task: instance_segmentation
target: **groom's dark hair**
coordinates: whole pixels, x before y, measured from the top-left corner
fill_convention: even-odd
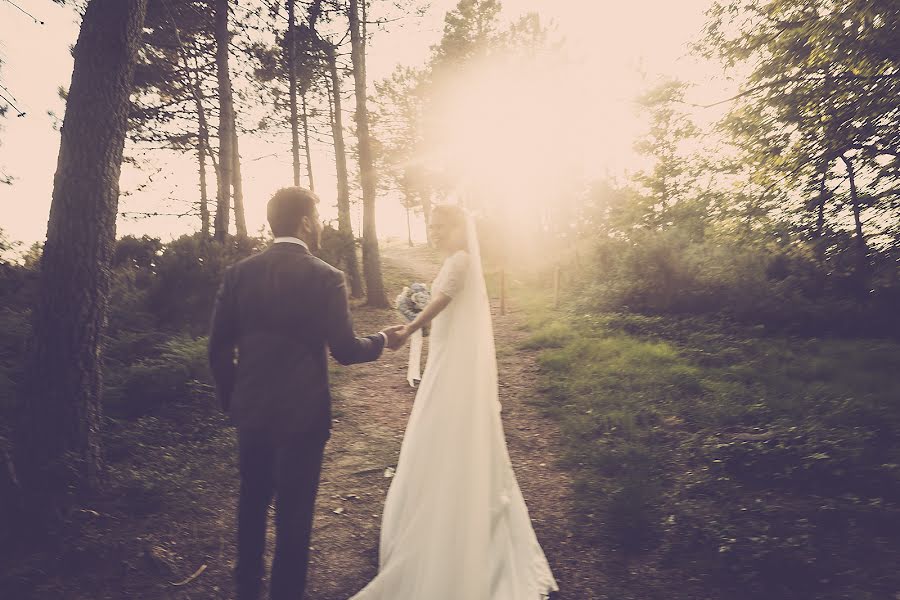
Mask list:
[[[303,187],[294,186],[280,189],[270,199],[267,206],[267,219],[275,237],[296,235],[304,216],[312,218],[315,211],[315,205],[320,201],[315,193]]]

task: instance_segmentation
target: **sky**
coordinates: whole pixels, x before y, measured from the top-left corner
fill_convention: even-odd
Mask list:
[[[735,85],[723,79],[721,69],[688,56],[688,45],[699,37],[710,0],[630,0],[504,0],[503,19],[509,21],[529,11],[540,13],[542,22],[553,25],[557,37],[565,38],[569,69],[552,75],[578,97],[578,114],[560,114],[552,129],[564,132],[547,143],[563,143],[579,150],[565,159],[576,164],[579,176],[589,178],[633,170],[641,165],[631,146],[644,127],[633,106],[633,98],[661,75],[675,76],[694,85],[687,98],[703,105],[727,97]],[[26,116],[18,117],[12,108],[0,122],[0,169],[16,178],[12,186],[0,185],[0,226],[9,238],[27,243],[44,239],[59,144],[58,125],[65,110],[57,89],[69,86],[73,64],[69,49],[78,36],[78,25],[72,11],[49,0],[20,0],[18,4],[46,23],[40,26],[5,0],[0,1],[0,82]],[[456,0],[434,0],[424,17],[404,19],[374,34],[367,60],[369,83],[387,76],[397,64],[416,65],[425,62],[431,45],[440,40],[445,12],[456,4]],[[193,157],[170,157],[139,172],[125,167],[121,187],[130,194],[120,199],[120,211],[181,211],[177,205],[161,203],[160,198],[190,199],[196,192]],[[245,136],[240,139],[248,229],[257,232],[265,223],[265,202],[275,189],[291,183],[290,150],[286,144]],[[197,228],[193,218],[156,217],[149,219],[119,218],[118,235],[146,233],[168,239]],[[334,217],[335,181],[326,146],[318,144],[313,151],[315,180],[324,218]],[[406,237],[406,217],[397,198],[379,197],[377,223],[380,236]],[[503,162],[503,145],[481,160]],[[714,119],[721,114],[706,110],[695,115],[701,121]],[[422,223],[416,219],[414,238],[423,238]],[[477,128],[472,131],[472,148],[480,147]],[[502,113],[505,101],[501,95],[497,109]],[[510,132],[511,144],[516,141],[516,132]]]

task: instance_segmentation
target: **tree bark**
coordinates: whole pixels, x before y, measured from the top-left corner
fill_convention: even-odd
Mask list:
[[[295,9],[295,0],[287,0],[288,20],[288,31],[287,35],[288,53],[289,104],[290,108],[290,119],[292,146],[293,168],[293,176],[294,186],[300,186],[300,158],[298,122],[297,91],[296,38]]]
[[[855,237],[857,244],[858,251],[860,252],[860,260],[864,262],[867,251],[867,245],[864,237],[861,220],[861,212],[856,185],[854,168],[851,160],[842,155],[841,158],[846,167],[850,186],[851,200],[851,205],[854,218],[855,230]]]
[[[406,214],[406,219],[408,238],[408,247],[413,247],[414,246],[411,235],[411,198],[407,195],[404,203]]]
[[[343,131],[341,85],[334,48],[330,46],[326,51],[331,80],[331,92],[333,107],[331,123],[334,143],[337,185],[338,227],[339,231],[345,239],[353,242],[347,244],[343,253],[343,266],[349,278],[352,298],[363,298],[364,292],[359,269],[356,251],[356,239],[352,228],[350,212],[350,199],[348,169]]]
[[[232,174],[233,196],[233,202],[235,218],[236,234],[242,237],[248,236],[243,198],[242,180],[236,118],[233,113],[232,126],[233,165]]]
[[[428,245],[432,245],[430,228],[432,203],[431,200],[431,193],[426,189],[424,189],[421,194],[421,202],[423,210],[423,214],[425,223],[426,240]]]
[[[200,206],[201,234],[204,240],[209,239],[210,229],[210,217],[208,201],[208,190],[206,168],[206,151],[205,147],[208,136],[208,132],[204,131],[205,127],[205,119],[203,119],[201,110],[201,123],[198,129],[197,149],[199,178]]]
[[[27,387],[21,422],[17,423],[15,455],[20,481],[26,490],[58,507],[70,490],[89,491],[99,488],[102,465],[100,437],[102,382],[102,340],[108,303],[109,269],[114,244],[119,191],[119,181],[136,52],[139,48],[147,1],[91,0],[86,8],[74,53],[74,67],[63,124],[46,240],[41,260],[37,299],[33,314],[33,352],[29,358]]]
[[[219,137],[219,156],[217,174],[217,209],[215,219],[214,238],[222,243],[227,238],[229,228],[233,161],[233,132],[234,122],[232,92],[229,70],[229,0],[215,0],[215,22],[216,58],[220,111],[218,131]]]
[[[355,117],[357,129],[361,184],[363,199],[363,268],[366,285],[366,303],[372,307],[389,307],[383,284],[375,219],[376,181],[370,138],[366,91],[365,52],[365,40],[361,33],[360,26],[358,0],[350,0],[348,10],[351,39],[351,56],[355,85],[356,108]]]
[[[210,217],[208,201],[208,192],[206,168],[206,156],[209,149],[209,132],[205,109],[203,102],[203,93],[199,81],[199,72],[195,72],[195,76],[191,75],[192,71],[189,64],[188,56],[181,38],[179,28],[173,14],[170,9],[168,3],[163,2],[163,6],[171,22],[176,40],[186,82],[190,89],[197,113],[198,125],[198,133],[197,146],[199,181],[201,232],[203,239],[208,239],[210,231]]]
[[[341,263],[350,284],[352,298],[361,298],[364,294],[358,263],[356,248],[356,239],[353,232],[350,217],[349,183],[345,145],[343,134],[343,122],[341,88],[341,82],[337,65],[336,48],[331,42],[320,37],[316,31],[317,20],[321,13],[321,0],[314,0],[310,7],[308,20],[313,39],[317,49],[324,57],[329,70],[329,78],[326,78],[326,85],[331,95],[329,104],[330,118],[334,144],[337,186],[338,230],[345,241],[341,250]]]
[[[828,167],[826,166],[823,170],[820,182],[818,202],[817,205],[817,214],[816,227],[814,237],[819,240],[822,236],[824,231],[824,209],[827,197],[827,179]]]
[[[304,88],[301,95],[302,105],[302,123],[307,172],[307,175],[309,183],[309,189],[314,192],[315,190],[310,147],[309,140],[309,131],[307,105],[307,90]]]

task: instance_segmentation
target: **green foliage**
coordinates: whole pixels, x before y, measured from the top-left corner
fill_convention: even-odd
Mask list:
[[[646,203],[643,211],[642,223],[652,226],[664,226],[674,220],[685,228],[688,215],[682,214],[684,207],[692,203],[696,180],[701,172],[696,158],[685,151],[684,146],[690,146],[699,133],[698,129],[681,109],[686,85],[677,81],[665,81],[640,96],[637,105],[650,115],[650,128],[635,144],[635,149],[642,155],[653,159],[653,168],[637,173],[635,179],[645,192],[643,197]]]
[[[796,0],[723,0],[712,5],[700,50],[732,67],[749,68],[750,77],[717,132],[725,135],[715,153],[705,149],[684,104],[685,84],[669,80],[651,89],[636,101],[650,126],[635,148],[654,163],[624,184],[600,180],[588,191],[581,215],[580,236],[597,240],[592,273],[580,305],[587,310],[627,311],[650,315],[706,315],[807,335],[900,336],[900,277],[897,266],[900,255],[900,188],[897,184],[900,119],[895,98],[900,95],[897,54],[886,49],[897,46],[897,4],[885,0],[813,3]]]
[[[402,194],[404,206],[410,210],[420,208],[427,213],[430,209],[434,174],[429,172],[421,157],[424,152],[425,142],[423,116],[427,102],[426,91],[430,75],[426,72],[406,67],[398,66],[389,78],[375,83],[376,96],[374,100],[376,107],[372,115],[372,123],[377,135],[376,157],[379,163],[379,172],[385,175],[380,180],[382,186]]]
[[[155,274],[149,269],[127,266],[113,270],[111,276],[110,297],[107,320],[107,336],[111,338],[117,338],[130,332],[153,330],[156,324],[156,317],[149,312],[148,294],[154,282]]]
[[[889,255],[873,260],[875,266],[863,277],[853,269],[841,268],[842,256],[837,255],[823,263],[816,258],[813,248],[804,244],[786,244],[770,247],[746,245],[726,236],[694,241],[691,235],[676,229],[658,232],[641,230],[632,233],[629,240],[609,238],[597,244],[593,274],[581,304],[590,309],[639,312],[644,314],[721,315],[741,322],[762,325],[770,329],[816,335],[826,334],[900,336],[900,320],[894,308],[900,299],[900,288],[894,263]]]
[[[319,250],[315,253],[320,259],[337,268],[345,268],[344,259],[348,252],[356,252],[356,239],[351,235],[344,234],[334,227],[329,225],[323,228]]]
[[[497,0],[460,0],[454,9],[445,14],[443,37],[433,49],[433,67],[439,70],[456,68],[465,63],[484,56],[490,51],[497,34],[501,3]]]
[[[843,598],[849,589],[860,597],[897,588],[896,547],[889,542],[900,533],[893,524],[900,516],[900,409],[895,400],[899,393],[900,346],[893,342],[865,339],[826,340],[768,335],[758,328],[700,317],[647,316],[638,314],[548,310],[546,293],[516,291],[529,319],[530,347],[545,348],[538,357],[545,377],[540,406],[561,425],[566,464],[575,472],[580,533],[599,544],[613,544],[630,553],[652,551],[644,560],[704,582],[714,596],[734,598]]]
[[[148,413],[167,403],[180,402],[190,399],[204,398],[208,400],[211,394],[211,378],[208,368],[206,338],[193,338],[181,335],[167,340],[160,345],[156,356],[141,359],[129,365],[121,365],[115,369],[111,369],[107,378],[106,403],[107,409],[113,416],[126,417],[137,417]]]
[[[23,359],[27,350],[27,343],[30,336],[30,310],[14,310],[10,308],[1,308],[0,313],[0,416],[8,414],[15,408],[17,395],[16,391],[23,375],[24,364]]]
[[[107,411],[111,416],[132,418],[152,413],[166,405],[200,399],[208,401],[212,392],[206,353],[206,339],[200,336],[206,333],[214,298],[226,267],[260,249],[265,240],[253,238],[234,238],[225,244],[214,243],[195,235],[182,237],[165,245],[158,238],[126,236],[117,241],[112,268],[108,320],[104,344],[105,398]],[[0,263],[0,296],[5,306],[0,312],[0,414],[4,415],[14,408],[17,384],[21,379],[30,327],[29,316],[37,275],[37,263],[26,265]],[[327,260],[337,261],[343,240],[335,230],[326,229],[320,254]]]
[[[535,331],[523,345],[524,349],[535,349],[558,348],[562,347],[573,338],[574,334],[569,325],[564,323],[554,322],[546,325]]]
[[[215,105],[214,98],[205,92],[207,85],[215,80],[215,63],[207,58],[214,52],[213,29],[213,16],[207,2],[199,0],[185,0],[178,2],[149,2],[144,23],[143,43],[135,65],[133,106],[129,116],[129,138],[136,141],[162,143],[176,150],[193,149],[197,144],[196,136],[207,133],[198,130],[195,88],[206,113],[211,114]],[[202,141],[208,146],[210,140],[206,139]]]
[[[196,335],[205,334],[217,290],[227,267],[257,250],[264,242],[259,238],[232,237],[224,244],[214,243],[204,239],[200,234],[181,237],[167,244],[156,260],[154,283],[149,291],[148,303],[149,309],[157,318],[162,327],[178,330],[186,330]]]
[[[160,239],[145,235],[139,238],[130,235],[126,235],[116,241],[112,264],[114,268],[130,267],[148,270],[155,267],[155,262],[162,251],[163,245]]]
[[[709,56],[720,57],[727,66],[750,66],[750,75],[731,112],[722,125],[740,148],[752,193],[773,211],[788,209],[799,218],[805,209],[819,212],[814,226],[821,235],[823,217],[844,228],[842,221],[855,224],[857,242],[864,253],[868,237],[886,236],[896,246],[898,214],[897,157],[900,140],[900,117],[895,99],[900,95],[900,78],[896,75],[900,60],[895,49],[900,41],[895,24],[900,14],[893,0],[858,0],[812,3],[799,0],[728,0],[715,3],[710,10],[702,50]]]
[[[36,287],[38,274],[36,269],[16,264],[0,262],[0,306],[18,310],[23,310],[32,306],[35,300]]]
[[[27,352],[30,335],[30,313],[34,298],[37,273],[34,269],[12,262],[12,257],[6,257],[2,254],[15,248],[19,245],[9,241],[0,228],[0,422],[15,408],[17,401],[17,390],[24,371],[24,358]]]

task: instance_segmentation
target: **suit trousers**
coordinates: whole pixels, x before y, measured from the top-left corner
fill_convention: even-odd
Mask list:
[[[306,586],[310,541],[315,501],[319,483],[324,449],[329,433],[297,433],[290,435],[274,435],[269,431],[238,428],[239,448],[240,490],[238,512],[238,556],[235,572],[238,600],[258,600],[263,576],[268,510],[274,495],[276,542],[270,580],[270,600],[301,600]]]

